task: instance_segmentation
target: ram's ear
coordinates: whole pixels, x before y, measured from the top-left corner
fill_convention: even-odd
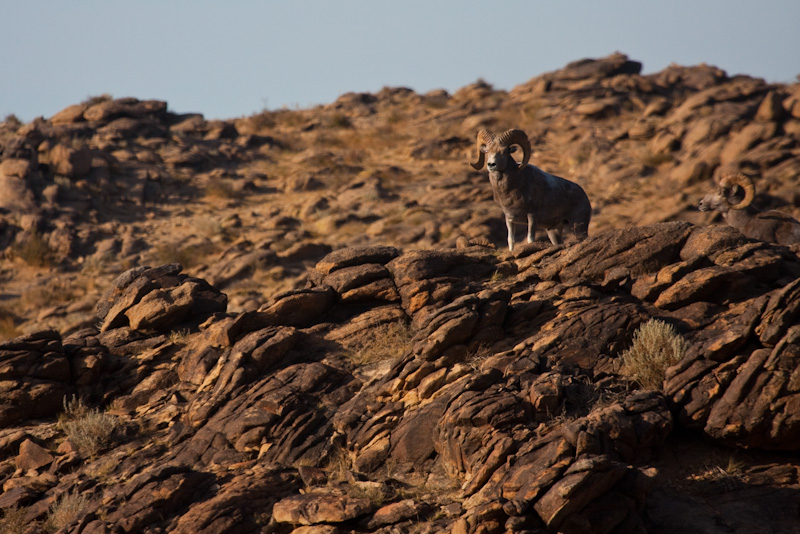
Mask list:
[[[515,145],[511,145],[513,146],[509,147],[509,153],[513,153],[516,152],[518,147]]]

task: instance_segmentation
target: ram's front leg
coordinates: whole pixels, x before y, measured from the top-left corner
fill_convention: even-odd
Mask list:
[[[535,225],[535,218],[533,214],[527,214],[527,221],[528,225],[527,230],[527,243],[533,243],[534,239],[536,223]]]
[[[513,220],[508,214],[505,218],[508,234],[508,241],[509,251],[513,252],[513,247],[515,242],[514,237]]]

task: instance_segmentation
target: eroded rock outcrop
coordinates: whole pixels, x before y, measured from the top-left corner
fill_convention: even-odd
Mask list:
[[[762,176],[761,206],[796,211],[797,141],[800,137],[796,90],[701,66],[641,75],[641,64],[619,53],[604,59],[578,61],[505,93],[479,81],[453,95],[388,87],[376,95],[352,94],[310,112],[275,111],[235,121],[210,121],[197,114],[175,115],[162,102],[100,97],[24,126],[1,123],[0,157],[0,244],[18,264],[24,243],[47,244],[47,261],[32,279],[47,279],[46,269],[113,280],[101,297],[50,306],[26,322],[24,332],[58,313],[80,316],[62,329],[44,329],[0,344],[4,398],[0,404],[0,510],[20,508],[32,534],[57,502],[76,493],[86,499],[80,514],[61,529],[68,534],[184,533],[610,533],[679,531],[795,531],[800,468],[797,461],[800,291],[798,250],[752,241],[690,209],[694,196],[722,166]],[[586,188],[596,209],[591,236],[581,243],[520,245],[512,256],[494,247],[506,232],[482,175],[465,168],[464,156],[475,128],[493,125],[512,115],[529,122],[543,168],[562,169]],[[689,343],[684,358],[668,370],[662,391],[643,391],[621,371],[620,358],[639,326],[653,317],[672,324]],[[117,419],[113,439],[95,455],[78,454],[57,419],[71,395]],[[4,300],[38,286],[10,284]],[[168,245],[158,243],[160,218],[168,222]],[[201,203],[214,211],[192,212]]]
[[[63,410],[63,400],[74,392],[69,361],[65,355],[61,337],[57,332],[44,331],[10,341],[0,343],[0,374],[3,392],[0,404],[0,427],[5,427],[33,419],[51,417]]]
[[[420,500],[418,520],[459,533],[523,528],[567,532],[646,532],[649,488],[658,482],[658,470],[650,466],[676,425],[699,430],[712,439],[754,448],[794,450],[799,427],[794,407],[800,261],[785,249],[733,237],[728,229],[711,230],[682,223],[609,232],[570,247],[531,251],[501,266],[494,255],[479,251],[403,251],[385,248],[343,249],[325,256],[309,274],[309,288],[277,297],[258,312],[224,314],[225,297],[203,282],[181,274],[177,265],[132,269],[120,277],[96,306],[101,328],[81,331],[63,341],[55,332],[3,344],[2,355],[21,395],[34,382],[51,381],[36,409],[19,417],[53,417],[66,394],[102,383],[100,401],[117,398],[118,406],[142,415],[171,445],[145,470],[136,460],[146,448],[112,471],[137,473],[119,488],[98,489],[91,502],[120,502],[119,513],[85,521],[80,532],[104,532],[112,523],[119,532],[132,532],[167,516],[176,530],[196,528],[210,533],[252,521],[232,509],[243,506],[243,487],[276,476],[283,493],[268,498],[273,523],[346,530],[356,525],[385,524],[388,511],[359,496],[359,484],[379,484],[389,476],[411,485],[420,479],[454,485],[461,501],[451,519],[432,519],[430,504]],[[625,392],[627,379],[619,374],[618,358],[637,326],[652,316],[677,324],[692,346],[683,361],[669,370],[664,392]],[[398,321],[409,323],[414,334],[385,370],[357,379],[352,364],[338,354],[363,330]],[[311,465],[323,472],[342,460],[353,478],[339,486],[292,466]],[[134,368],[139,381],[109,381],[104,374]],[[181,324],[189,329],[184,341],[171,340],[163,333]],[[709,286],[728,288],[723,296],[688,281],[700,274]],[[248,469],[233,478],[220,477],[216,469]],[[383,499],[402,495],[382,488]],[[297,494],[301,478],[311,491]],[[57,456],[43,465],[65,465]],[[19,409],[11,397],[7,415]],[[41,374],[59,363],[63,371]],[[638,265],[632,257],[649,258]]]

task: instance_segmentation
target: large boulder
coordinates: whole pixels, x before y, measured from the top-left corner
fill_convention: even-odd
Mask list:
[[[97,316],[101,321],[101,332],[127,325],[136,330],[157,331],[165,331],[183,322],[190,321],[198,323],[214,313],[225,312],[227,305],[227,297],[208,284],[206,281],[181,274],[182,267],[178,264],[168,264],[156,268],[142,267],[132,269],[119,276],[98,302],[95,308]]]

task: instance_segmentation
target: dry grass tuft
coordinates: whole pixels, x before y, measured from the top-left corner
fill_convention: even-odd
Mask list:
[[[211,238],[218,236],[225,236],[226,232],[222,224],[218,219],[209,217],[198,217],[193,221],[192,226],[200,233],[198,234],[204,237]]]
[[[737,460],[731,456],[726,465],[706,465],[702,472],[690,475],[686,478],[693,482],[702,482],[709,483],[722,488],[727,491],[732,491],[738,487],[742,487],[746,482],[744,463]]]
[[[160,264],[178,263],[186,270],[208,262],[210,257],[218,253],[219,249],[218,245],[205,238],[203,241],[182,246],[178,243],[162,244],[157,246],[153,252],[154,261]]]
[[[3,340],[12,339],[22,335],[22,331],[18,329],[15,315],[4,307],[0,307],[0,341]]]
[[[62,495],[49,509],[44,526],[46,531],[51,532],[55,532],[76,522],[82,515],[88,503],[88,499],[84,496],[77,493],[70,492]]]
[[[332,484],[348,480],[348,473],[353,469],[353,461],[348,451],[342,445],[333,445],[327,456],[327,460],[323,469],[327,473],[328,483]]]
[[[13,130],[15,130],[22,126],[23,124],[19,118],[14,114],[8,114],[2,122]]]
[[[187,344],[187,339],[190,334],[190,329],[181,329],[179,330],[173,330],[169,333],[167,338],[170,344],[183,345]]]
[[[241,191],[236,188],[233,180],[222,178],[220,179],[213,179],[206,185],[205,194],[208,197],[212,197],[224,199],[233,199],[240,198],[242,195]]]
[[[104,93],[99,95],[91,95],[86,98],[83,102],[83,104],[94,105],[104,102],[109,101],[113,99],[113,95],[109,93]]]
[[[0,531],[4,534],[22,534],[30,524],[26,521],[27,509],[21,509],[15,506],[4,511],[2,519],[0,519]]]
[[[401,356],[410,349],[410,343],[412,335],[409,326],[399,321],[380,325],[367,331],[359,340],[355,348],[348,356],[354,364],[359,366],[394,358]]]
[[[15,244],[12,250],[14,255],[33,267],[49,267],[53,265],[54,261],[54,254],[52,249],[42,235],[37,232],[31,232],[23,242]]]
[[[656,319],[652,319],[639,327],[635,333],[631,347],[622,353],[622,365],[620,370],[621,374],[636,382],[645,389],[660,390],[663,386],[666,369],[675,364],[683,358],[688,345],[684,338],[677,333],[672,325]]]
[[[333,128],[351,128],[352,124],[348,116],[342,113],[337,112],[333,113],[329,119],[329,126]]]
[[[671,162],[673,158],[671,154],[665,153],[654,153],[649,151],[643,155],[641,161],[643,165],[651,167],[659,167],[661,164]]]
[[[469,351],[464,361],[474,370],[479,369],[484,362],[496,354],[494,350],[493,350],[491,345],[482,343],[473,349]]]
[[[71,280],[63,276],[56,276],[37,285],[26,290],[22,295],[21,302],[26,308],[41,308],[68,303],[87,293],[87,288],[80,288]]]
[[[365,499],[369,500],[373,507],[377,508],[383,505],[391,496],[389,488],[384,487],[384,484],[372,481],[355,481],[349,485],[348,492],[349,496],[356,499]]]
[[[118,427],[118,422],[115,416],[89,408],[79,399],[74,396],[71,401],[64,399],[64,412],[59,418],[59,425],[64,431],[68,439],[83,453],[89,456],[93,456],[108,446],[113,442],[113,432]]]

